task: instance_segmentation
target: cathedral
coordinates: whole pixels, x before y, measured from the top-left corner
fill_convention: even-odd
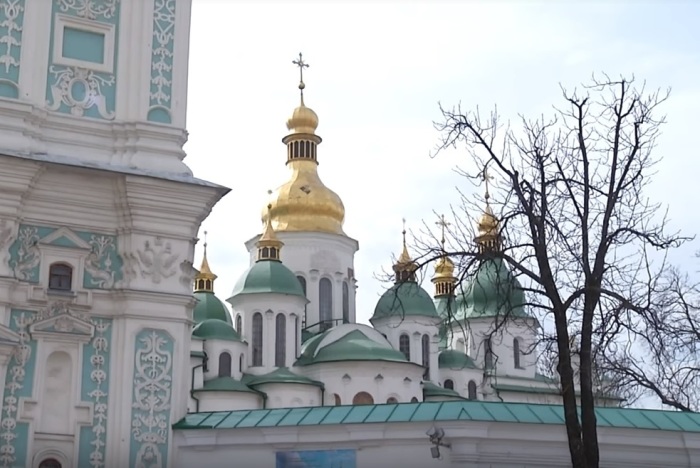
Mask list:
[[[196,178],[184,161],[191,0],[0,0],[0,345],[0,466],[43,468],[80,467],[366,467],[425,466],[520,467],[565,466],[570,464],[557,379],[539,372],[535,347],[540,324],[527,308],[522,287],[499,256],[485,255],[473,278],[458,291],[456,264],[445,254],[431,266],[431,292],[417,280],[417,264],[403,239],[398,238],[394,282],[377,302],[369,325],[357,323],[354,257],[360,244],[343,230],[345,211],[341,197],[323,184],[316,169],[323,157],[318,116],[306,103],[303,56],[294,61],[301,71],[300,102],[287,121],[278,160],[290,173],[261,211],[261,230],[245,243],[251,262],[234,285],[216,284],[216,256],[203,241],[203,260],[197,269],[192,263],[202,223],[230,189]],[[614,393],[600,391],[598,416],[602,466],[700,466],[700,419],[697,415],[628,408]],[[474,242],[485,254],[502,248],[498,220],[486,203]]]

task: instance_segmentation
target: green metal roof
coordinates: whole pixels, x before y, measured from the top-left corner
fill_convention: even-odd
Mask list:
[[[373,405],[266,409],[195,413],[190,414],[172,426],[175,430],[196,429],[218,429],[288,427],[323,425],[378,423],[395,423],[447,421],[499,422],[510,423],[564,425],[563,407],[556,405],[470,401],[429,402]],[[700,414],[654,410],[613,408],[596,408],[598,427],[628,428],[667,431],[680,431],[700,433]]]
[[[459,393],[454,390],[441,387],[433,383],[428,381],[423,381],[423,393],[424,397],[441,397],[462,398]]]
[[[354,329],[337,340],[323,347],[317,353],[317,348],[325,336],[336,329],[332,329],[315,336],[306,342],[302,347],[300,356],[294,365],[303,366],[325,362],[352,361],[369,361],[408,362],[402,353],[392,348],[389,343],[381,344],[370,338],[360,330]]]
[[[430,317],[438,317],[433,299],[422,287],[415,282],[410,281],[396,284],[383,293],[378,302],[371,320],[393,317],[425,316]]]
[[[273,293],[298,296],[306,298],[300,282],[294,273],[279,261],[271,260],[260,260],[248,269],[241,277],[234,287],[232,292],[231,297],[235,297],[241,294],[250,294]]]
[[[219,377],[205,381],[203,387],[192,391],[196,393],[201,392],[237,392],[260,393],[241,382],[231,377]]]
[[[315,386],[320,388],[324,388],[324,384],[321,382],[313,380],[301,375],[291,372],[287,367],[281,367],[271,372],[258,376],[248,375],[244,378],[244,382],[248,385],[252,387],[265,384],[278,383],[283,383],[307,385]]]
[[[207,319],[218,319],[226,322],[232,325],[232,319],[225,305],[213,292],[206,291],[194,292],[194,297],[198,300],[193,310],[193,319],[196,325]]]
[[[513,317],[529,318],[524,309],[525,301],[524,292],[518,280],[512,274],[505,262],[501,258],[486,259],[480,264],[474,276],[463,295],[459,298],[461,303],[457,314],[458,318],[474,318],[504,316],[509,315]]]
[[[239,334],[235,330],[232,325],[222,320],[216,319],[207,319],[195,326],[192,332],[192,335],[200,339],[215,339],[227,341],[234,341],[241,342],[243,341]]]
[[[440,352],[438,359],[439,368],[459,369],[463,369],[467,368],[472,369],[476,369],[477,367],[472,358],[462,352],[451,349],[447,349]]]

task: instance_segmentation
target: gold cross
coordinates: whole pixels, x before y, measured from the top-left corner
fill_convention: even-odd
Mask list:
[[[402,228],[403,243],[405,247],[406,241],[406,219],[404,218],[402,218],[403,230]]]
[[[204,251],[204,252],[206,256],[207,242],[207,237],[208,231],[205,230],[204,233],[204,245],[203,243]]]
[[[489,180],[493,180],[493,177],[489,175],[487,165],[485,165],[481,173],[481,177],[482,179],[485,183],[485,199],[488,201],[490,197],[489,190]]]
[[[293,64],[298,66],[299,67],[300,75],[300,79],[299,86],[298,86],[301,92],[302,100],[303,102],[303,91],[305,87],[305,85],[303,79],[303,69],[305,68],[309,68],[309,64],[305,63],[303,60],[302,54],[300,51],[299,55],[299,59],[292,62]]]
[[[446,228],[450,226],[452,224],[445,220],[445,218],[444,214],[440,216],[440,220],[437,222],[435,224],[441,227],[441,244],[444,251],[445,241],[445,234]]]

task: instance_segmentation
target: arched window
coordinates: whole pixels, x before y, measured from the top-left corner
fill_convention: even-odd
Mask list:
[[[425,369],[425,374],[427,377],[429,373],[429,369],[430,347],[429,349],[430,340],[429,335],[425,334],[421,338],[422,364]]]
[[[485,369],[492,369],[494,364],[494,359],[491,343],[490,337],[484,341],[484,347],[485,365]]]
[[[41,461],[40,465],[39,463],[39,468],[62,468],[62,467],[61,463],[57,460],[53,458],[49,458]]]
[[[257,313],[253,315],[252,324],[252,367],[263,366],[263,318],[261,313]]]
[[[399,349],[401,353],[403,353],[406,358],[406,359],[410,361],[410,337],[405,334],[401,334],[399,340]]]
[[[411,403],[417,403],[418,401],[419,400],[415,397],[414,397],[412,398],[411,399]]]
[[[454,388],[454,383],[451,379],[447,379],[444,383],[444,388],[447,389],[453,390]]]
[[[397,398],[393,397],[389,397],[387,400],[387,404],[397,404],[398,402]]]
[[[286,358],[286,317],[282,314],[278,314],[276,318],[276,328],[275,351],[275,367],[284,367]]]
[[[374,404],[374,402],[373,398],[369,393],[365,392],[358,392],[353,398],[353,402],[352,400],[353,405]]]
[[[242,373],[244,369],[244,361],[245,357],[244,354],[241,354],[239,358],[239,372],[241,372]]]
[[[349,323],[350,321],[349,295],[349,287],[347,281],[343,281],[342,286],[342,303],[343,323]]]
[[[242,315],[240,314],[239,313],[236,317],[236,323],[235,327],[237,332],[242,336],[243,335],[242,324]]]
[[[319,282],[319,320],[321,323],[321,330],[326,330],[332,326],[332,310],[333,306],[332,289],[332,282],[327,278],[321,278]]]
[[[49,289],[61,291],[70,291],[72,287],[72,267],[69,265],[61,263],[57,263],[50,266],[49,271]]]
[[[476,384],[473,380],[468,382],[468,399],[471,400],[476,400],[477,398],[477,386]]]
[[[514,366],[517,370],[521,368],[521,360],[520,341],[518,338],[514,338],[513,343],[513,352]]]
[[[219,356],[219,362],[218,377],[231,377],[232,359],[230,353],[226,352],[222,352]]]
[[[300,332],[299,327],[299,316],[295,317],[295,326],[294,330],[295,342],[295,357],[299,356],[300,352],[299,345]]]
[[[340,406],[341,404],[341,398],[338,394],[334,394],[334,400],[335,406]]]
[[[305,278],[302,276],[297,276],[297,278],[299,281],[302,287],[302,289],[304,293],[305,296],[307,292],[307,286]]]
[[[211,290],[212,288],[212,281],[208,279],[207,279],[205,283],[205,286],[207,290]]]

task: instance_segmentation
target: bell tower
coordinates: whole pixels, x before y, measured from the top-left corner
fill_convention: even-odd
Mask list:
[[[165,172],[192,174],[182,161],[185,156],[182,147],[187,138],[184,128],[187,103],[187,75],[191,0],[1,0],[0,5],[0,113],[0,151],[27,157],[59,157],[82,163]]]
[[[173,456],[171,425],[186,413],[193,306],[192,284],[196,271],[191,264],[200,224],[228,189],[193,177],[184,160],[187,78],[191,0],[0,0],[0,380],[3,404],[0,413],[0,466],[63,467],[170,466]]]

